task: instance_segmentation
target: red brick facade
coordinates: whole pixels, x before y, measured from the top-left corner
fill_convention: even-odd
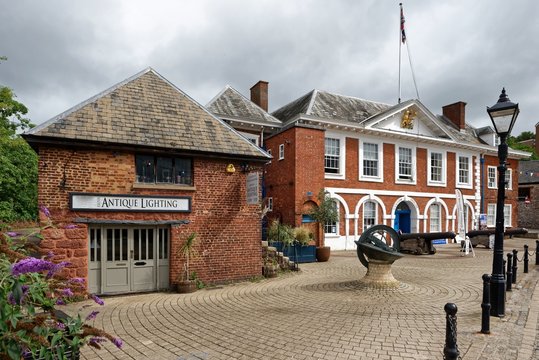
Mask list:
[[[39,151],[39,203],[50,209],[52,220],[63,225],[75,222],[77,218],[108,220],[143,220],[147,221],[180,220],[189,220],[189,224],[172,226],[170,248],[170,284],[175,283],[183,264],[176,254],[181,242],[192,232],[196,232],[198,241],[197,248],[199,256],[192,261],[191,268],[203,282],[218,282],[247,278],[261,274],[260,225],[260,206],[246,204],[246,173],[240,172],[240,162],[198,157],[193,158],[194,180],[193,187],[167,186],[160,188],[138,188],[135,183],[135,153],[101,150],[72,149],[40,146]],[[190,213],[127,212],[86,212],[69,210],[69,194],[72,192],[115,194],[188,196],[192,198],[192,208]],[[88,269],[88,236],[86,224],[77,224],[78,229],[48,229],[44,231],[45,239],[42,243],[43,248],[53,250],[60,259],[72,262],[72,275],[86,277]],[[230,162],[239,170],[231,174],[225,170]],[[251,165],[251,171],[262,171],[258,167]]]

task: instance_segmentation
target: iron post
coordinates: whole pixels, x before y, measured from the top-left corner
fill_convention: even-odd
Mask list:
[[[456,314],[458,310],[456,304],[452,303],[447,303],[444,307],[446,314],[446,339],[444,349],[444,360],[457,360],[460,354],[457,343],[457,319]]]
[[[526,273],[528,273],[529,269],[529,252],[528,245],[524,245],[524,258],[523,260],[524,264],[524,268],[523,272]]]
[[[535,254],[536,256],[535,265],[539,265],[539,240],[536,240],[536,249]]]
[[[489,300],[490,302],[490,280],[491,276],[489,274],[485,274],[482,276],[483,282],[483,301],[481,305],[482,311],[481,333],[486,334],[490,334],[490,310],[491,306]]]
[[[515,249],[512,250],[513,254],[513,258],[512,277],[512,283],[515,284],[516,284],[517,280],[517,273],[518,265],[517,267],[518,255],[517,257],[518,251]]]
[[[506,275],[507,273],[506,291],[512,291],[512,259],[513,255],[511,253],[507,253],[507,270]]]

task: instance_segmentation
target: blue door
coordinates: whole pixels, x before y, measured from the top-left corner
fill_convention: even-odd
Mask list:
[[[411,231],[411,211],[409,210],[396,210],[395,213],[395,218],[394,229],[398,231],[399,229],[403,233],[410,233]]]

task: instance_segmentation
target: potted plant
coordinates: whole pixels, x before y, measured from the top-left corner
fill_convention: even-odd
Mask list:
[[[310,214],[313,219],[319,223],[319,226],[323,226],[324,224],[329,223],[338,222],[339,218],[338,210],[334,200],[330,197],[328,193],[321,189],[318,195],[318,206],[312,209]],[[324,235],[323,231],[320,243],[316,250],[317,260],[321,262],[328,261],[330,256],[330,247],[325,246]]]
[[[183,269],[178,276],[177,293],[188,293],[193,292],[197,290],[197,285],[195,280],[191,277],[190,266],[190,260],[197,255],[196,249],[194,248],[196,241],[197,234],[193,231],[187,238],[179,249],[177,254],[184,259]]]

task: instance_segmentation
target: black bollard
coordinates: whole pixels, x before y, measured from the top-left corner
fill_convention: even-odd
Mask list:
[[[518,269],[517,265],[518,257],[517,258],[518,251],[515,249],[512,250],[513,254],[513,258],[512,277],[512,283],[515,284],[516,284],[517,280],[517,269]]]
[[[505,280],[507,281],[506,270],[506,264],[507,262],[504,258],[503,263],[503,275]]]
[[[535,265],[539,265],[539,240],[536,240],[536,250],[535,254],[536,256]]]
[[[457,319],[456,314],[458,310],[456,304],[452,303],[447,303],[444,307],[446,314],[446,339],[444,349],[444,360],[457,360],[460,354],[458,349],[457,340]]]
[[[507,276],[506,287],[506,291],[512,291],[512,285],[511,287],[512,281],[512,256],[514,256],[510,253],[507,253],[507,273],[506,271]]]
[[[491,277],[489,274],[485,274],[482,276],[483,282],[483,301],[481,305],[482,311],[481,333],[486,334],[490,334],[490,310],[491,306],[490,301],[490,281]]]
[[[524,264],[524,268],[523,272],[526,273],[528,273],[529,269],[529,254],[528,245],[524,245],[524,258],[523,260]]]

